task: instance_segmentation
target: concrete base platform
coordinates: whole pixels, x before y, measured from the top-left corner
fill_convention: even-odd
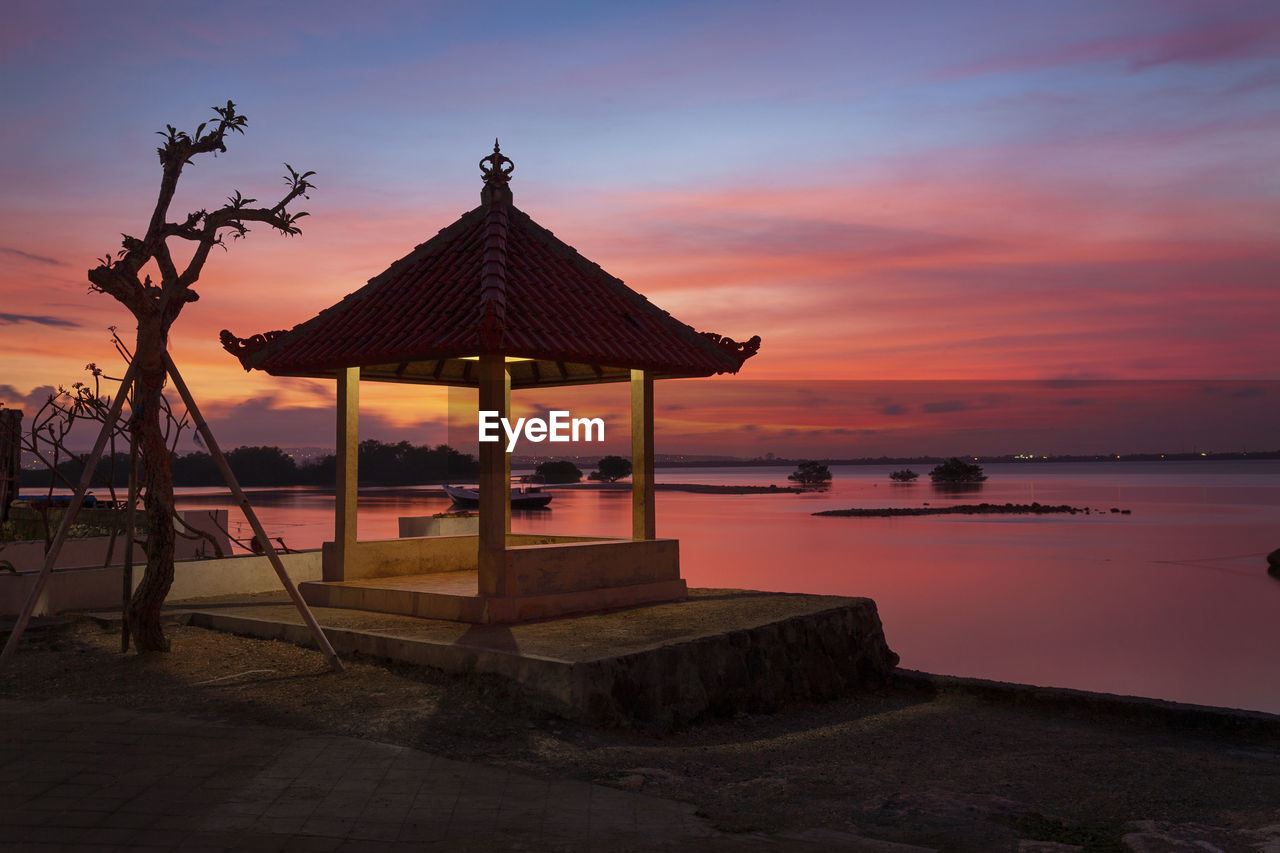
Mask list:
[[[537,704],[563,716],[603,725],[639,726],[660,732],[680,727],[703,716],[774,711],[792,702],[832,699],[888,678],[899,659],[887,646],[874,601],[863,598],[702,589],[689,591],[688,600],[616,611],[512,625],[470,624],[397,614],[318,606],[312,610],[340,656],[356,653],[459,673],[499,677]],[[312,639],[295,607],[278,599],[265,603],[236,600],[183,606],[192,625],[313,646]]]
[[[595,589],[520,596],[483,596],[478,593],[478,573],[474,569],[387,577],[372,577],[349,581],[307,582],[299,584],[300,593],[310,606],[353,609],[480,624],[506,624],[578,613],[594,612],[651,603],[682,600],[687,594],[687,586],[682,579],[666,580]]]

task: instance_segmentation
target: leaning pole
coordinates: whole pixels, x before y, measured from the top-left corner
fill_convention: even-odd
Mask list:
[[[47,553],[41,570],[0,656],[0,668],[4,665],[13,654],[47,584],[54,564],[67,537],[74,518],[80,509],[106,445],[121,413],[136,371],[136,364],[131,360],[112,405],[104,420],[102,429],[95,445],[87,460],[78,485]]]
[[[344,666],[294,583],[287,573],[277,551],[272,544],[207,424],[203,418],[191,393],[170,356],[165,354],[166,369],[227,485],[238,502],[253,530],[256,538],[312,634],[318,646],[328,658],[333,670],[340,673]]]

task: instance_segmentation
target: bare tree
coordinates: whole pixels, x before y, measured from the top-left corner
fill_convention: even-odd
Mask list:
[[[31,509],[39,519],[46,550],[51,545],[56,525],[50,515],[55,489],[62,488],[75,491],[86,455],[71,448],[72,434],[77,422],[91,423],[99,430],[107,423],[111,406],[111,395],[104,395],[103,381],[121,383],[121,377],[110,376],[94,362],[84,366],[90,377],[90,382],[78,381],[68,387],[60,385],[49,394],[30,420],[28,432],[14,435],[18,450],[29,454],[48,475],[44,497],[31,502]],[[122,417],[110,425],[104,472],[97,471],[98,480],[109,492],[109,506],[120,510],[120,522],[103,528],[112,539],[105,553],[103,566],[110,566],[115,535],[123,531],[124,503],[115,490],[119,480],[117,443],[128,441],[128,422]],[[162,394],[160,400],[162,434],[171,458],[184,431],[191,426],[188,413],[174,408],[167,395]],[[178,536],[189,539],[203,539],[212,545],[217,556],[223,556],[220,544],[213,535],[186,524],[179,515],[174,517]],[[117,326],[108,328],[115,348],[127,364],[133,356],[117,332]]]
[[[106,423],[111,401],[101,395],[101,381],[106,377],[96,364],[90,363],[84,367],[90,373],[92,384],[77,381],[69,388],[60,385],[37,410],[30,423],[29,433],[20,437],[21,448],[32,455],[49,473],[44,499],[30,504],[40,520],[46,552],[52,543],[54,525],[51,513],[54,489],[60,487],[74,490],[77,484],[72,480],[79,474],[74,465],[83,458],[69,447],[70,436],[78,420],[102,425]],[[125,438],[126,430],[122,423],[113,423],[110,428],[105,482],[113,505],[117,499],[114,485],[116,481],[117,441]],[[109,565],[116,533],[113,525],[110,531],[111,540],[104,563]]]
[[[160,610],[173,580],[174,544],[172,468],[161,424],[161,398],[166,379],[168,333],[184,306],[199,299],[193,288],[213,247],[225,245],[225,237],[242,238],[248,231],[246,223],[261,222],[287,236],[301,233],[297,223],[306,212],[291,213],[287,206],[314,187],[309,180],[313,172],[299,173],[286,163],[286,194],[271,207],[253,207],[257,200],[235,191],[226,204],[214,210],[200,209],[170,222],[170,209],[183,168],[200,155],[226,151],[227,135],[244,132],[247,121],[229,100],[225,107],[214,107],[215,116],[189,134],[167,125],[158,153],[162,168],[159,196],[143,237],[122,234],[122,250],[102,258],[98,266],[88,271],[91,289],[110,295],[128,308],[138,322],[133,357],[136,369],[129,426],[130,438],[139,453],[143,474],[141,483],[148,529],[146,539],[147,568],[129,606],[130,627],[139,651],[164,651],[170,647],[160,624]],[[180,271],[168,242],[175,239],[191,244],[191,259]]]

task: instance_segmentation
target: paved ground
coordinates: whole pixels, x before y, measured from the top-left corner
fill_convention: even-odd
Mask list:
[[[648,851],[751,851],[928,853],[922,848],[821,830],[783,836],[723,833],[695,814],[692,805],[579,781],[538,778],[480,764],[447,759],[405,747],[305,731],[200,720],[170,713],[145,712],[64,700],[40,701],[0,699],[0,849],[7,851],[171,850],[194,851],[448,851],[458,853],[510,851],[607,851],[613,853]]]
[[[1280,729],[1277,717],[930,676],[914,688],[901,676],[894,687],[830,703],[798,705],[780,713],[709,720],[674,735],[656,737],[559,721],[509,695],[491,678],[459,678],[432,669],[376,666],[356,658],[334,674],[319,654],[291,645],[171,624],[169,655],[120,655],[118,635],[85,622],[33,633],[0,678],[0,853],[15,849],[484,850],[786,852],[907,850],[866,836],[972,853],[1064,853],[1068,850],[1280,850]]]
[[[83,703],[0,700],[0,845],[7,849],[71,849],[294,850],[301,851],[486,850],[695,849],[721,835],[693,814],[692,806],[576,781],[549,781],[476,764],[448,760],[407,748],[342,737],[273,728],[212,723],[169,714],[140,712]]]

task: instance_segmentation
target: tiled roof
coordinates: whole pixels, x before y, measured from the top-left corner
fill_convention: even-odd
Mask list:
[[[332,376],[341,368],[360,366],[362,378],[474,386],[477,355],[492,353],[523,360],[509,363],[513,387],[586,383],[627,379],[631,369],[645,369],[660,377],[703,376],[736,371],[759,347],[758,337],[744,344],[695,330],[667,314],[543,228],[512,204],[503,157],[495,147],[480,204],[343,300],[293,329],[241,339],[224,330],[222,343],[249,369],[260,369],[275,375]]]

